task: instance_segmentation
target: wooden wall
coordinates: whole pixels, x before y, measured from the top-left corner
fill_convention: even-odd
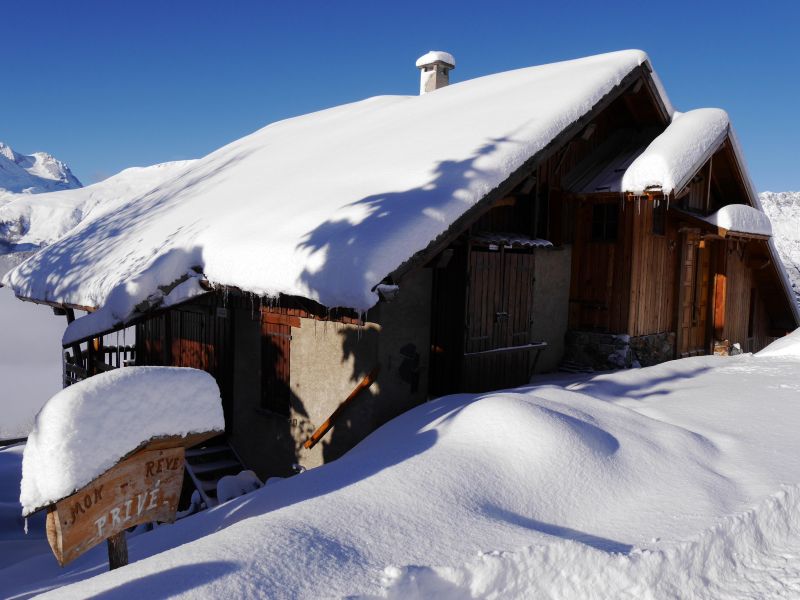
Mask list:
[[[753,267],[747,263],[750,251],[763,242],[746,242],[727,241],[722,243],[724,251],[724,272],[726,279],[725,318],[723,337],[733,343],[739,342],[745,352],[753,352],[761,349],[774,339],[769,336],[769,319],[764,302],[758,290],[759,286]],[[751,316],[751,300],[754,304]],[[752,317],[752,328],[749,326]]]
[[[631,268],[631,239],[635,217],[632,210],[623,207],[619,194],[608,198],[575,201],[575,226],[570,293],[569,325],[571,329],[588,330],[618,333],[625,333],[628,325],[629,291]],[[617,206],[619,211],[617,241],[592,241],[592,221],[593,207],[597,202]]]
[[[678,249],[678,237],[677,226],[672,219],[666,219],[665,232],[663,236],[652,232],[655,207],[655,200],[643,200],[637,199],[626,202],[626,210],[636,215],[632,236],[630,298],[630,307],[626,332],[633,336],[676,331],[676,320]]]

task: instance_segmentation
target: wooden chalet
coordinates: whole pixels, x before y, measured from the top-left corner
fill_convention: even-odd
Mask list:
[[[569,369],[603,369],[647,365],[682,357],[729,351],[736,343],[745,351],[756,351],[798,326],[798,313],[773,245],[764,233],[725,230],[708,218],[731,203],[760,209],[729,126],[671,189],[625,190],[622,175],[672,123],[672,112],[647,61],[635,68],[477,202],[468,207],[444,231],[379,282],[380,301],[365,314],[286,293],[269,298],[205,280],[206,293],[175,305],[144,310],[110,329],[98,330],[66,343],[65,384],[103,370],[127,364],[195,367],[212,373],[221,386],[226,418],[226,445],[198,450],[197,485],[243,463],[263,477],[290,474],[294,464],[311,467],[336,458],[381,424],[416,405],[443,394],[492,390],[526,384],[534,373]],[[305,448],[306,441],[333,414],[333,428],[314,448]],[[29,300],[49,303],[74,319],[75,303],[28,296]],[[336,411],[359,383],[372,384],[342,409]],[[127,346],[117,342],[123,330],[136,341]]]

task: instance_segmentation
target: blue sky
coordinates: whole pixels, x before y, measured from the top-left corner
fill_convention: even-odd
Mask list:
[[[717,105],[729,111],[740,138],[758,190],[800,190],[800,45],[797,38],[800,2],[570,2],[331,2],[85,1],[71,2],[41,0],[35,3],[4,3],[0,31],[3,46],[0,139],[23,153],[44,149],[66,162],[86,185],[127,167],[200,156],[278,119],[378,94],[416,94],[419,86],[414,60],[430,48],[453,52],[458,63],[451,82],[500,71],[625,48],[640,48],[648,52],[678,110]]]

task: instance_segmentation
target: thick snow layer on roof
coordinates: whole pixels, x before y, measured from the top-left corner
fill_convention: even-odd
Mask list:
[[[0,573],[10,596],[84,580],[49,592],[51,598],[118,597],[286,597],[345,597],[389,594],[395,597],[584,598],[685,598],[798,597],[800,590],[800,535],[800,412],[796,360],[744,355],[737,357],[695,357],[648,368],[546,383],[503,392],[453,395],[429,402],[393,419],[337,461],[284,480],[272,481],[245,497],[129,540],[130,566],[106,573],[106,548],[98,548],[64,570],[56,564],[43,541],[42,556]]]
[[[772,236],[772,228],[769,217],[762,211],[747,205],[739,204],[733,204],[725,206],[711,215],[703,217],[704,220],[715,226],[734,232],[747,233],[766,236]]]
[[[456,63],[454,57],[450,53],[442,51],[435,51],[431,50],[422,56],[416,61],[417,68],[439,61],[446,63],[455,67]]]
[[[224,430],[224,420],[218,386],[210,374],[194,369],[170,367],[126,367],[95,376],[68,387],[51,398],[40,411],[28,439],[24,454],[20,501],[25,515],[60,499],[91,482],[128,454],[155,437]]]
[[[714,108],[704,108],[682,113],[675,113],[672,122],[662,134],[655,138],[627,169],[622,180],[623,191],[641,194],[648,190],[657,190],[667,194],[679,191],[711,155],[723,140],[728,131],[729,121],[727,113],[723,110]]]
[[[630,50],[497,74],[459,83],[422,96],[378,97],[275,123],[194,162],[188,169],[152,192],[80,224],[71,233],[25,262],[3,280],[19,295],[85,306],[102,306],[114,297],[122,304],[110,308],[116,319],[129,317],[128,309],[157,291],[156,285],[168,285],[199,270],[213,283],[271,296],[281,293],[308,297],[325,305],[367,310],[379,299],[371,289],[416,252],[423,249],[459,217],[600,100],[648,57],[642,52]],[[129,281],[148,282],[129,287]]]
[[[40,246],[48,244],[63,236],[85,218],[95,218],[103,213],[144,194],[190,165],[194,161],[177,161],[146,167],[135,167],[127,169],[98,183],[82,188],[39,194],[12,194],[0,199],[0,246]]]

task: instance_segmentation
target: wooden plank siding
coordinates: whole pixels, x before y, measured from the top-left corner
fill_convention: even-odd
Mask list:
[[[653,227],[655,200],[637,198],[626,203],[629,216],[633,217],[632,240],[629,246],[631,256],[630,303],[626,333],[636,336],[675,331],[677,270],[678,261],[677,242],[678,236],[677,227],[673,220],[668,218],[663,235],[654,233]]]
[[[531,350],[516,350],[499,353],[475,354],[494,350],[528,346],[531,342],[534,282],[534,255],[532,251],[513,251],[502,248],[493,251],[482,248],[470,248],[468,263],[468,283],[466,293],[466,327],[461,390],[477,392],[520,385],[529,382],[532,360]]]
[[[758,290],[759,285],[753,268],[749,267],[747,263],[748,244],[729,240],[722,242],[725,253],[725,272],[727,289],[723,338],[733,343],[739,342],[745,352],[753,352],[761,349],[774,339],[769,334],[769,319],[764,302]],[[760,242],[749,242],[754,246]]]
[[[570,290],[570,327],[575,329],[622,333],[626,332],[628,323],[629,293],[631,266],[631,242],[635,216],[630,208],[621,209],[620,195],[613,198],[594,201],[583,200],[577,201]],[[618,229],[615,241],[593,241],[592,236],[592,222],[593,208],[596,203],[619,207]]]

